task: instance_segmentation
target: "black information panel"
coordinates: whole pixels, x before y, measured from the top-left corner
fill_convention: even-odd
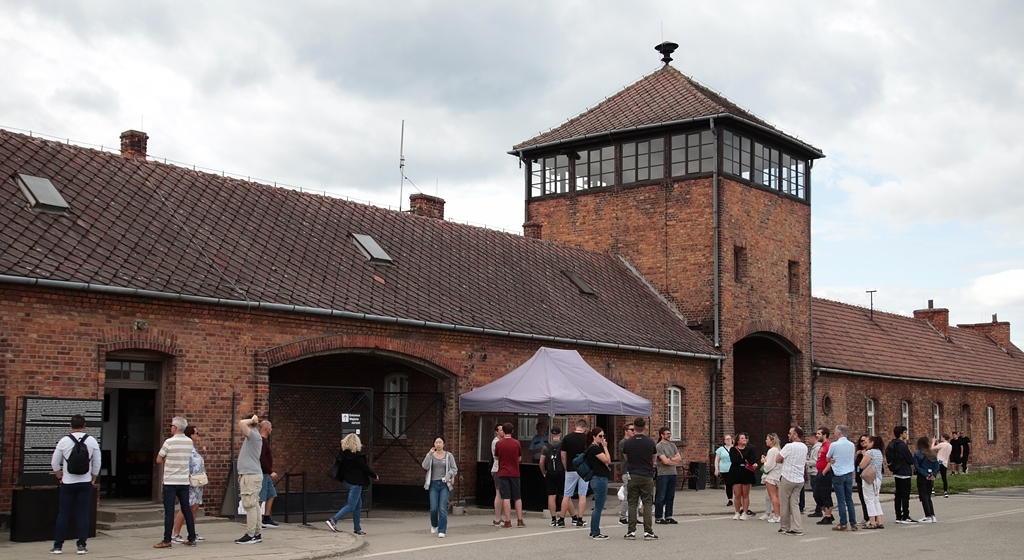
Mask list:
[[[20,486],[57,485],[57,478],[52,474],[51,460],[57,442],[71,432],[70,423],[72,415],[81,414],[86,418],[86,432],[101,445],[103,401],[98,400],[26,397],[22,436]]]
[[[348,413],[343,413],[341,420],[341,431],[343,436],[353,433],[362,438],[361,429],[361,418],[360,414]]]

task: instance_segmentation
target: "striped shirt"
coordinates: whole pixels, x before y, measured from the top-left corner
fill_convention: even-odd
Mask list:
[[[194,446],[192,440],[180,432],[165,440],[159,452],[160,457],[164,457],[164,464],[163,485],[189,485],[189,462]]]
[[[783,459],[781,471],[781,477],[792,483],[803,483],[806,464],[807,448],[805,444],[799,441],[791,441],[784,446],[779,454]]]

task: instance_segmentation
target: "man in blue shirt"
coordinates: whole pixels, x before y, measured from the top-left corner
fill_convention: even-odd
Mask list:
[[[839,525],[833,527],[833,531],[847,531],[847,516],[849,516],[849,530],[854,532],[858,529],[852,493],[855,456],[855,445],[846,438],[848,430],[847,425],[836,425],[835,432],[837,438],[831,445],[826,456],[829,463],[825,468],[833,473],[832,482],[837,501],[837,507],[839,511]]]

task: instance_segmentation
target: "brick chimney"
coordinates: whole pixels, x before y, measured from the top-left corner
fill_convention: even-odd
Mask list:
[[[528,221],[523,224],[524,237],[541,240],[542,238],[542,223],[535,221]]]
[[[930,324],[947,339],[949,338],[949,330],[948,309],[942,308],[933,308],[933,300],[928,300],[928,309],[914,310],[914,319],[923,320]]]
[[[444,220],[444,210],[445,200],[440,198],[420,193],[410,194],[410,209],[413,214],[421,216]]]
[[[148,135],[144,132],[133,130],[124,131],[120,136],[121,144],[121,153],[122,157],[146,160],[147,152]]]
[[[958,324],[957,327],[974,331],[985,335],[991,339],[1004,349],[1009,348],[1010,344],[1010,322],[998,322],[996,314],[992,314],[992,323],[966,324]]]

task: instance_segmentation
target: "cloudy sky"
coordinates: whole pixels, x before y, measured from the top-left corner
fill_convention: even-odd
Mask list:
[[[907,314],[929,300],[949,309],[952,324],[1010,320],[1014,344],[1024,348],[1024,79],[1024,4],[1017,2],[899,1],[714,2],[574,1],[543,2],[341,1],[112,1],[0,0],[0,128],[44,134],[87,145],[117,146],[122,130],[143,128],[149,135],[150,156],[395,207],[415,189],[447,199],[446,215],[455,220],[520,232],[523,219],[523,173],[507,151],[515,144],[568,119],[661,66],[653,46],[665,39],[680,43],[673,65],[764,119],[826,152],[813,169],[813,290],[816,295],[865,306],[873,288],[876,309]],[[399,144],[404,119],[407,182],[400,198]]]

